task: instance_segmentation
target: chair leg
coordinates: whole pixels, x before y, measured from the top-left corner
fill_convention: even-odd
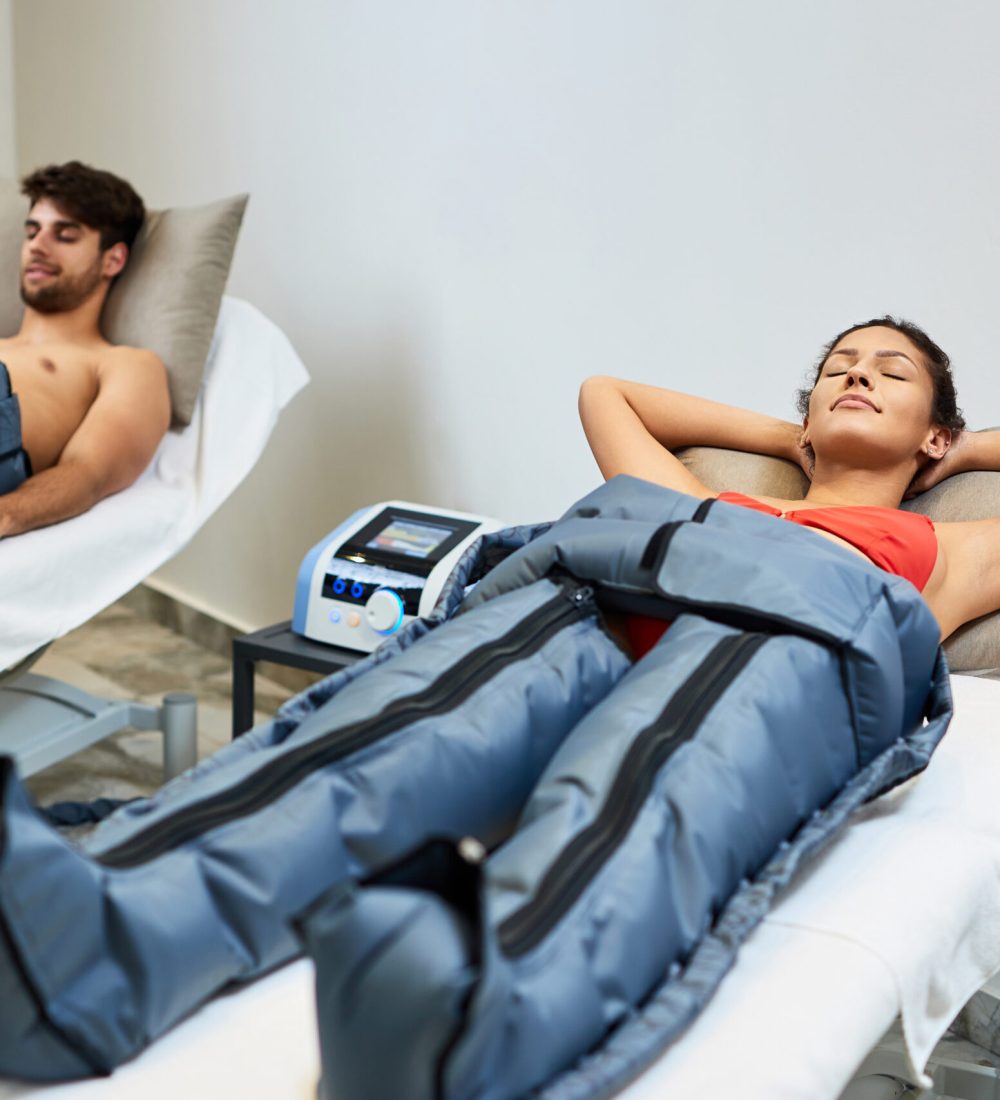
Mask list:
[[[197,700],[194,694],[183,692],[173,692],[164,696],[160,714],[160,723],[164,737],[164,778],[169,780],[197,763]]]

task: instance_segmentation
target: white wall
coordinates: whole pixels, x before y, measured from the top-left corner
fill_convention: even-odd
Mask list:
[[[383,0],[171,0],[13,0],[19,168],[76,155],[129,176],[153,205],[192,203],[246,188],[253,194],[230,285],[284,326],[314,375],[312,388],[289,409],[263,462],[229,505],[160,577],[180,594],[238,623],[258,625],[287,615],[297,562],[311,543],[358,504],[393,495],[484,511],[514,520],[550,517],[598,479],[574,414],[577,383],[590,372],[619,373],[790,416],[792,393],[822,342],[842,326],[888,310],[916,319],[954,355],[964,404],[978,423],[1000,421],[992,372],[998,337],[1000,155],[994,140],[1000,73],[994,57],[1000,12],[990,0],[946,6],[932,0],[734,3],[730,0],[510,0]]]
[[[13,59],[12,24],[11,0],[0,0],[0,178],[15,176],[16,170]]]

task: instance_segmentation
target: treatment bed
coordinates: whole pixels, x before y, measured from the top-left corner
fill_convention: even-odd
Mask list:
[[[308,380],[307,372],[284,334],[251,304],[227,297],[222,303],[206,365],[204,382],[190,424],[168,432],[146,471],[129,489],[107,498],[80,516],[0,542],[0,606],[4,618],[0,637],[0,669],[10,670],[0,686],[0,751],[16,755],[23,775],[37,771],[123,727],[159,728],[165,733],[165,762],[168,778],[194,763],[194,726],[192,697],[168,696],[162,708],[96,699],[65,684],[25,671],[33,657],[52,641],[80,625],[134,587],[179,551],[241,482],[260,457],[282,409]]]
[[[766,1100],[835,1100],[898,1014],[911,1067],[904,1074],[915,1082],[936,1043],[970,996],[1000,967],[1000,816],[995,811],[995,789],[1000,770],[1000,740],[995,733],[1000,681],[954,675],[955,715],[950,729],[924,774],[866,806],[778,903],[741,950],[735,966],[692,1029],[620,1095],[626,1100],[692,1100],[728,1096]],[[135,1096],[204,1098],[232,1095],[273,1100],[312,1100],[320,1069],[310,962],[298,961],[238,992],[214,999],[112,1077],[51,1087],[0,1082],[0,1100],[124,1100]],[[981,1087],[994,1084],[984,1069]]]
[[[952,675],[956,717],[925,773],[858,810],[842,833],[779,898],[770,913],[743,946],[733,968],[701,1016],[679,1040],[619,1095],[630,1098],[728,1096],[835,1100],[897,1016],[901,1016],[904,1053],[897,1074],[916,1083],[935,1044],[972,994],[1000,968],[1000,815],[995,812],[995,783],[1000,771],[1000,743],[994,733],[1000,683],[985,677]],[[146,1095],[313,1097],[319,1070],[311,964],[300,960],[237,992],[213,999],[109,1078],[51,1087],[0,1082],[0,1096],[49,1100]],[[743,481],[740,491],[761,491]]]

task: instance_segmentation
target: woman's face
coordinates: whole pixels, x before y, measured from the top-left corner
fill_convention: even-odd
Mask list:
[[[920,465],[928,457],[940,457],[943,431],[930,423],[934,396],[932,380],[920,352],[906,336],[892,328],[877,326],[853,331],[837,343],[825,361],[810,398],[804,438],[812,446],[817,458],[868,466],[894,464],[913,456]]]

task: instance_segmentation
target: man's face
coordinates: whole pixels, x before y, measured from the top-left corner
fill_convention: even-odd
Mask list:
[[[25,224],[25,236],[21,253],[21,296],[26,305],[42,313],[58,313],[75,309],[95,293],[104,281],[107,253],[100,251],[100,232],[70,217],[49,199],[43,198],[32,206]]]

